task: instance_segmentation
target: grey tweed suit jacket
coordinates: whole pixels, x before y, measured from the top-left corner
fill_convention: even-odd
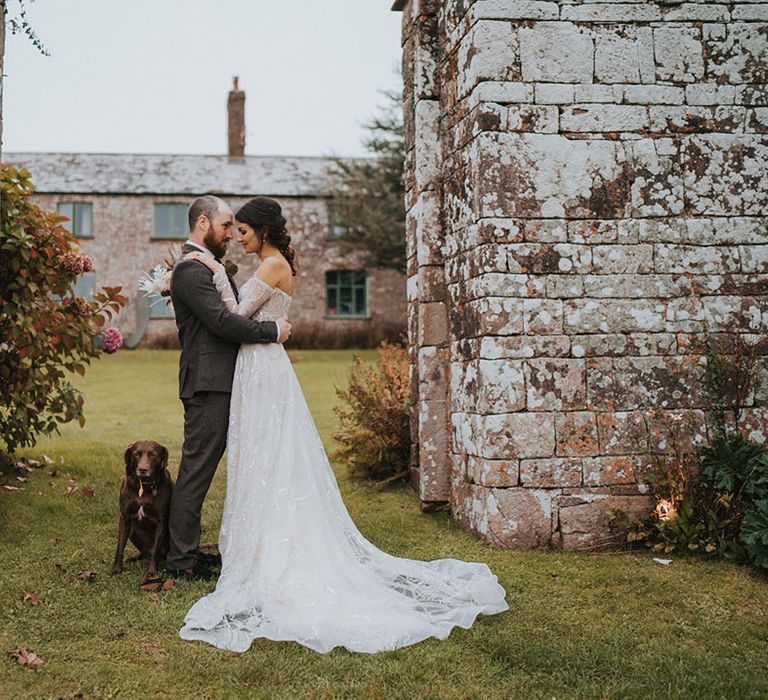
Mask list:
[[[211,270],[202,263],[194,260],[181,260],[174,266],[170,288],[180,343],[182,347],[179,376],[179,398],[190,398],[199,391],[231,392],[236,359],[239,346],[245,343],[271,343],[277,341],[277,325],[274,321],[256,322],[228,311],[213,283]],[[182,250],[182,254],[193,252],[195,248],[186,244]],[[230,277],[230,282],[237,294],[234,282]]]

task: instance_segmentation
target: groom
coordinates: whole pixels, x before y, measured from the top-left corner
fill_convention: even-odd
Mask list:
[[[226,446],[230,397],[236,358],[240,344],[284,342],[290,335],[291,325],[284,316],[276,322],[256,322],[228,311],[213,283],[211,270],[201,262],[181,259],[174,267],[170,288],[181,347],[179,382],[181,399],[184,407],[184,440],[177,480],[172,497],[169,526],[170,544],[165,573],[170,577],[196,580],[216,578],[209,564],[211,557],[204,558],[199,551],[201,527],[201,507]],[[233,235],[234,219],[232,210],[218,197],[207,195],[194,200],[189,210],[190,234],[181,254],[200,251],[220,262]],[[230,283],[237,296],[234,281],[230,276]]]

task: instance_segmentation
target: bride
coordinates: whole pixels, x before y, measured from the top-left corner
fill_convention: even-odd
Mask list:
[[[228,434],[228,470],[226,496],[219,540],[223,568],[214,591],[197,601],[188,612],[179,636],[188,640],[201,640],[223,649],[244,653],[255,638],[297,642],[322,654],[340,645],[351,651],[372,653],[407,646],[431,637],[446,639],[454,626],[469,628],[479,614],[493,614],[506,610],[505,593],[486,564],[447,559],[425,562],[394,557],[379,550],[360,534],[346,510],[319,435],[286,352],[281,344],[241,345],[235,369]],[[230,311],[264,321],[287,315],[295,288],[296,264],[279,203],[266,197],[254,197],[236,213],[236,224],[245,253],[257,254],[261,261],[257,273],[244,284],[237,303],[222,265],[201,254],[190,253],[213,270],[213,281]]]

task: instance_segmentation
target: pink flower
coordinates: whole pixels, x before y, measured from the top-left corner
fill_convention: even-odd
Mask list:
[[[123,338],[119,329],[115,327],[109,327],[103,331],[101,337],[102,339],[101,346],[104,352],[111,354],[117,351],[123,344]]]

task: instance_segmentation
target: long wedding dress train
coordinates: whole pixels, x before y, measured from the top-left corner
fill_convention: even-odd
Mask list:
[[[228,438],[228,467],[226,495],[219,540],[223,563],[216,589],[191,606],[179,635],[184,639],[205,641],[220,648],[243,653],[256,637],[297,642],[322,654],[340,645],[351,651],[372,653],[406,646],[431,637],[446,639],[454,626],[468,628],[479,614],[493,614],[506,610],[505,593],[486,564],[447,559],[425,562],[389,556],[362,537],[347,512],[318,433],[287,354],[281,344],[241,346],[235,370]],[[273,320],[287,313],[292,297],[252,277],[243,287],[238,312],[262,320]]]

